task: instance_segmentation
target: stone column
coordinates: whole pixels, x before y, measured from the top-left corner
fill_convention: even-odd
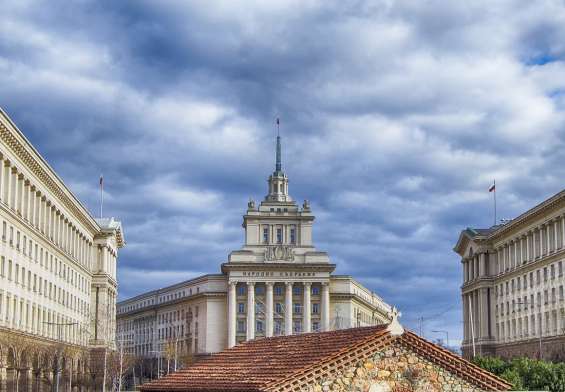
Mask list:
[[[479,267],[479,276],[481,276],[481,277],[486,275],[485,264],[485,253],[481,253],[478,255]]]
[[[293,319],[292,298],[292,294],[293,282],[286,282],[285,305],[285,335],[292,335],[293,327]]]
[[[273,288],[274,282],[266,282],[266,307],[265,311],[266,325],[266,337],[273,337],[273,326],[274,322],[273,317]]]
[[[558,227],[559,223],[558,219],[555,219],[554,222],[553,230],[554,234],[554,251],[557,251],[558,247]]]
[[[549,253],[549,247],[550,243],[549,238],[550,238],[549,231],[549,226],[551,226],[551,221],[546,225],[545,226],[545,254],[548,255]]]
[[[247,340],[253,340],[255,337],[255,302],[254,293],[255,295],[254,286],[255,282],[247,282],[248,293],[247,304]]]
[[[304,289],[303,312],[303,332],[307,333],[311,331],[311,282],[304,282]]]
[[[329,286],[329,282],[323,282],[322,285],[322,300],[321,298],[322,306],[321,312],[322,320],[322,331],[329,331],[330,327],[330,309]]]
[[[236,342],[236,288],[237,282],[229,282],[228,295],[228,348],[235,346]]]
[[[0,367],[0,392],[6,392],[7,390],[7,372],[6,367]],[[5,354],[0,354],[0,355],[4,355]]]
[[[561,240],[562,248],[565,248],[565,215],[562,215],[561,220],[561,234],[562,238]]]

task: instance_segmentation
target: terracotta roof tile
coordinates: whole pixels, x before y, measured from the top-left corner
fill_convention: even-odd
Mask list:
[[[201,392],[206,391],[215,392],[264,391],[268,388],[272,389],[280,383],[301,377],[332,361],[338,360],[346,353],[370,343],[388,344],[397,339],[386,332],[386,325],[358,328],[319,333],[314,333],[259,339],[240,344],[235,347],[213,355],[196,363],[189,367],[142,386],[141,391],[184,391]],[[505,382],[455,355],[432,344],[407,331],[402,336],[400,342],[409,346],[422,355],[477,385],[483,386],[487,389],[505,390],[509,387]]]

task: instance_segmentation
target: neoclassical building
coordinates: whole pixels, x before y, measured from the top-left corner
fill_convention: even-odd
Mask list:
[[[288,177],[282,170],[280,137],[277,137],[276,168],[268,180],[268,193],[259,205],[250,199],[243,220],[245,238],[243,248],[230,252],[227,262],[221,264],[221,273],[208,275],[149,292],[118,303],[118,333],[130,352],[136,355],[169,357],[173,356],[217,352],[243,341],[276,335],[289,335],[386,323],[391,307],[378,296],[350,276],[332,275],[336,265],[331,263],[328,253],[315,249],[312,233],[314,218],[308,200],[300,206],[289,196]]]
[[[565,190],[557,194],[512,220],[487,229],[469,228],[462,231],[454,249],[461,257],[463,274],[462,295],[464,329],[463,352],[465,356],[494,354],[506,357],[521,356],[540,357],[548,359],[565,359],[565,301],[564,294],[565,278],[563,274],[565,259]]]
[[[60,358],[68,382],[64,388],[75,385],[80,376],[85,374],[91,356],[115,346],[115,310],[117,294],[116,267],[118,251],[125,244],[121,224],[112,218],[95,219],[81,203],[4,112],[0,109],[0,215],[1,225],[0,258],[0,391],[15,390],[15,381],[22,382],[30,390],[38,390],[43,380],[53,379],[49,369],[53,369],[52,359],[55,354],[65,352],[65,358]]]

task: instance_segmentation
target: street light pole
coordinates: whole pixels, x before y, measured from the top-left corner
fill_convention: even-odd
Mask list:
[[[445,333],[446,335],[446,348],[450,349],[449,348],[449,334],[447,330],[432,330],[432,332],[437,333]]]
[[[60,343],[61,341],[61,330],[63,326],[67,326],[78,325],[78,323],[77,322],[67,323],[60,323],[43,321],[43,324],[57,326],[57,339]],[[55,392],[59,392],[60,371],[61,373],[60,366],[60,359],[58,354],[57,353],[56,362],[56,371],[55,388]]]

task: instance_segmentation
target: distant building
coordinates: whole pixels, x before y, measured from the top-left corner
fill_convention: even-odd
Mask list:
[[[81,203],[4,112],[0,110],[0,221],[1,226],[0,259],[0,390],[7,386],[8,390],[14,390],[15,375],[14,368],[22,368],[22,378],[39,377],[44,369],[39,369],[38,357],[47,357],[46,351],[40,351],[54,345],[72,347],[75,353],[65,357],[67,377],[71,368],[73,374],[84,374],[89,355],[115,346],[115,310],[117,294],[116,268],[118,249],[125,245],[121,223],[112,218],[96,220]]]
[[[331,263],[327,253],[316,250],[312,241],[312,229],[314,218],[308,200],[300,207],[290,197],[288,191],[288,179],[282,168],[280,157],[280,138],[277,138],[277,151],[276,168],[268,181],[269,187],[267,196],[258,206],[251,200],[243,219],[245,243],[242,249],[231,252],[227,262],[221,265],[221,274],[206,275],[134,297],[118,304],[118,333],[128,351],[139,356],[152,357],[170,357],[173,349],[176,357],[187,355],[217,352],[241,342],[257,338],[380,324],[387,322],[387,315],[391,308],[378,296],[349,276],[331,275],[336,266]]]
[[[245,392],[281,392],[300,391],[311,392],[334,391],[418,391],[435,392],[454,391],[469,392],[510,390],[510,384],[448,351],[428,342],[398,325],[393,321],[389,327],[385,325],[301,335],[275,337],[247,342],[200,361],[182,370],[142,386],[141,391],[163,392],[175,390],[187,392],[218,391]]]
[[[462,296],[464,328],[463,353],[467,358],[473,355],[473,341],[477,355],[493,354],[505,357],[525,356],[565,360],[565,306],[564,293],[565,279],[563,272],[565,261],[565,192],[564,190],[516,218],[501,225],[485,229],[468,228],[462,231],[454,249],[462,258],[463,275]]]

